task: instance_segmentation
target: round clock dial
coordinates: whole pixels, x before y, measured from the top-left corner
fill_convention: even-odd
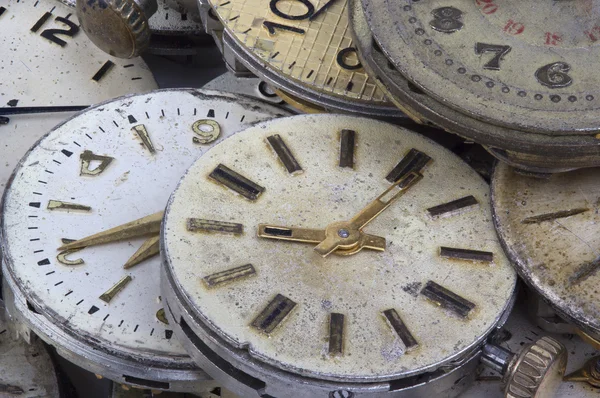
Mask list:
[[[94,46],[79,27],[77,19],[72,9],[57,1],[45,0],[9,0],[0,5],[0,47],[4,49],[0,62],[0,107],[33,107],[89,105],[126,94],[151,90],[158,86],[142,59],[123,60],[109,56]],[[18,160],[43,134],[73,113],[38,113],[0,117],[0,132],[2,136],[0,174],[0,188],[3,188]]]
[[[16,169],[4,198],[2,231],[3,263],[13,282],[13,287],[36,311],[22,310],[36,332],[59,344],[54,334],[69,335],[67,350],[76,344],[93,345],[96,350],[121,358],[133,357],[144,370],[147,366],[174,368],[190,365],[189,358],[173,336],[172,328],[166,322],[159,287],[158,233],[163,209],[176,182],[193,161],[210,146],[243,127],[281,114],[276,108],[242,97],[215,92],[190,90],[164,90],[136,96],[122,98],[102,104],[78,115],[56,128],[35,145]],[[95,235],[91,240],[76,240]]]
[[[494,171],[492,187],[492,198],[497,230],[509,257],[524,280],[531,286],[564,317],[595,338],[600,338],[600,307],[598,303],[599,295],[597,289],[598,252],[596,248],[600,245],[599,231],[598,200],[600,189],[597,183],[599,171],[596,167],[551,176],[547,180],[521,176],[508,166],[498,165]]]
[[[341,116],[314,115],[293,117],[265,122],[215,146],[186,173],[167,206],[163,238],[166,279],[172,281],[169,289],[174,289],[187,309],[232,351],[246,351],[225,357],[248,372],[260,372],[260,363],[317,380],[358,383],[387,381],[425,373],[466,355],[491,333],[510,302],[516,278],[495,236],[488,204],[488,188],[484,181],[460,159],[438,145],[405,129],[367,119]],[[307,381],[311,392],[317,382]]]
[[[363,0],[363,6],[373,35],[390,61],[408,80],[433,97],[466,114],[493,124],[506,126],[520,130],[558,135],[571,134],[590,134],[598,129],[597,119],[600,108],[600,80],[591,67],[600,55],[598,18],[600,14],[592,1],[550,1],[542,7],[534,1],[456,0],[442,3],[408,0],[379,2]]]
[[[391,108],[382,93],[364,71],[358,60],[349,29],[345,0],[294,1],[260,0],[235,0],[226,2],[211,0],[210,4],[226,29],[226,40],[243,63],[261,77],[271,81],[277,86],[288,92],[327,107],[388,115],[398,112]],[[229,34],[233,40],[227,40]]]
[[[7,397],[17,396],[21,398],[50,397],[60,397],[59,385],[52,361],[43,344],[39,341],[35,341],[31,344],[27,344],[23,341],[14,339],[3,316],[0,314],[0,396]],[[4,313],[4,308],[0,306],[0,310]]]

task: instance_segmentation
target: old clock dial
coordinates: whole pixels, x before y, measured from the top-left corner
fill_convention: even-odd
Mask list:
[[[58,348],[60,353],[81,366],[117,381],[159,389],[194,390],[194,382],[207,377],[203,372],[195,368],[173,335],[172,328],[165,319],[159,285],[158,235],[162,213],[169,195],[182,174],[208,147],[243,127],[281,114],[276,108],[244,97],[208,91],[184,90],[165,90],[117,99],[91,108],[57,127],[36,144],[20,163],[4,196],[1,230],[4,272],[14,293],[16,310],[25,323],[40,336]]]
[[[396,68],[412,82],[438,100],[447,102],[451,107],[479,119],[521,130],[555,135],[574,134],[589,134],[598,130],[598,117],[600,109],[600,78],[592,67],[600,55],[599,37],[600,13],[594,1],[549,1],[542,4],[536,1],[457,0],[447,1],[381,1],[363,0],[363,5],[374,37]]]
[[[600,340],[600,307],[598,303],[598,270],[600,266],[598,249],[600,245],[599,230],[598,199],[600,195],[600,188],[597,183],[600,172],[596,167],[554,175],[547,179],[537,179],[520,175],[508,166],[500,165],[495,168],[492,184],[493,205],[497,230],[509,257],[524,280],[543,297],[545,301],[551,304],[558,314],[596,340]]]
[[[336,115],[315,115],[284,118],[259,124],[212,148],[188,170],[167,205],[163,237],[164,259],[163,295],[168,303],[166,311],[194,359],[226,386],[244,396],[277,396],[322,397],[348,393],[389,393],[421,384],[414,379],[423,376],[433,378],[435,369],[457,370],[456,363],[466,363],[509,309],[516,279],[495,235],[488,203],[488,187],[477,173],[444,148],[410,131],[370,119]],[[224,360],[245,374],[220,371]]]
[[[53,113],[41,113],[45,107],[85,106],[130,93],[143,92],[154,89],[158,86],[142,59],[122,60],[110,56],[95,47],[81,30],[73,10],[58,1],[50,0],[9,0],[0,3],[0,46],[2,53],[0,60],[0,107],[12,107],[16,108],[37,107],[27,114],[0,116],[0,133],[2,140],[0,147],[0,192],[4,189],[7,180],[20,157],[45,133],[72,114],[63,112]]]
[[[230,46],[242,62],[260,77],[289,93],[325,108],[389,116],[400,113],[391,107],[372,79],[367,76],[358,60],[349,29],[345,0],[234,0],[230,1],[210,0],[210,4],[225,28],[224,43]]]

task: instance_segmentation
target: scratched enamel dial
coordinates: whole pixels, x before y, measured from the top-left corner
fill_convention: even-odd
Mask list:
[[[16,107],[89,105],[126,94],[144,92],[157,88],[154,78],[141,58],[126,60],[111,57],[95,47],[81,30],[73,10],[60,2],[52,0],[9,0],[0,4],[0,46],[3,50],[0,59],[0,107]],[[0,133],[2,140],[0,146],[0,193],[4,188],[7,180],[19,159],[41,136],[74,113],[52,113],[9,116],[5,124],[0,124]]]
[[[212,148],[188,170],[167,205],[163,237],[165,273],[193,316],[218,336],[228,347],[246,352],[256,361],[313,379],[349,382],[378,382],[418,375],[464,356],[485,339],[508,308],[517,279],[497,240],[491,219],[487,185],[471,168],[441,146],[403,128],[369,119],[336,115],[305,115],[269,121],[248,129]],[[237,353],[226,359],[264,381],[264,377],[251,362],[239,362],[246,354]]]
[[[346,0],[297,0],[293,1],[263,0],[210,0],[211,6],[227,30],[251,57],[258,59],[260,66],[291,80],[294,84],[311,89],[314,97],[325,94],[354,102],[361,102],[379,105],[384,104],[385,98],[372,79],[368,77],[359,63],[349,30],[346,6]]]
[[[85,111],[57,127],[34,146],[22,160],[4,197],[2,230],[3,264],[23,295],[49,323],[59,325],[68,334],[84,341],[91,339],[100,350],[155,361],[189,361],[164,317],[159,289],[158,244],[138,257],[133,255],[153,241],[157,242],[161,216],[169,195],[184,172],[207,148],[243,127],[281,114],[277,108],[243,97],[217,92],[180,89],[155,91],[148,94],[120,98]],[[103,244],[90,243],[78,248],[59,248],[70,242],[111,229],[149,216],[156,221],[146,232]]]
[[[373,36],[394,67],[410,81],[432,97],[461,112],[489,123],[525,131],[557,135],[572,134],[589,134],[597,131],[600,112],[600,78],[592,66],[600,56],[600,11],[593,0],[534,1],[466,0],[439,1],[391,0],[379,1],[361,0]]]
[[[498,165],[494,172],[492,188],[493,207],[497,229],[509,257],[520,275],[563,317],[596,338],[600,338],[600,310],[598,288],[598,270],[600,266],[598,248],[600,244],[600,218],[598,212],[600,192],[597,182],[600,173],[596,167],[554,175],[547,179],[539,179],[518,175],[509,166]]]

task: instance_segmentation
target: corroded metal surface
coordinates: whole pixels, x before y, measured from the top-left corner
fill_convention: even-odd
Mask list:
[[[470,116],[451,107],[448,100],[438,100],[407,79],[389,60],[388,56],[375,42],[360,3],[350,1],[350,17],[356,44],[362,64],[375,79],[379,86],[399,108],[416,121],[436,124],[451,132],[485,145],[492,154],[501,160],[520,168],[537,172],[559,172],[581,167],[588,167],[600,164],[600,142],[593,133],[578,136],[565,134],[553,137],[543,134],[527,133],[519,130],[515,127],[507,127],[487,122]]]
[[[583,169],[549,177],[545,179],[522,176],[514,172],[511,167],[501,164],[496,167],[492,182],[492,202],[497,230],[508,255],[521,277],[543,297],[562,316],[592,336],[600,337],[600,309],[598,288],[599,251],[600,243],[598,206],[600,196],[599,169]]]
[[[487,185],[472,169],[443,148],[407,130],[373,120],[337,115],[313,115],[274,120],[249,129],[213,148],[190,169],[171,198],[165,218],[163,241],[165,265],[172,292],[164,292],[165,297],[177,296],[194,320],[194,332],[202,335],[204,344],[235,366],[267,383],[265,393],[276,396],[284,393],[276,372],[285,371],[303,382],[293,381],[289,388],[296,392],[304,382],[302,396],[320,396],[327,387],[319,384],[348,384],[349,391],[365,389],[368,383],[381,383],[371,392],[380,391],[380,385],[446,367],[452,369],[476,350],[500,321],[510,304],[516,278],[500,248],[491,221]],[[280,226],[274,234],[293,234],[294,228],[325,228],[329,237],[330,229],[359,212],[366,205],[364,231],[384,236],[387,242],[384,252],[364,251],[348,256],[321,256],[317,246],[302,241],[265,239],[255,231],[268,221]],[[258,198],[249,199],[206,178],[222,161],[265,190]],[[190,216],[244,224],[244,233],[239,236],[189,233],[185,225]],[[466,211],[444,218],[433,219],[426,210],[461,197],[471,193],[479,203]],[[206,276],[251,263],[256,275],[246,275],[219,287],[207,287],[201,282]],[[413,173],[423,173],[423,178],[387,207],[369,204],[396,181],[402,187]],[[292,175],[268,145],[267,138],[277,132],[304,171]],[[453,260],[440,256],[440,246],[493,252],[493,261]],[[331,334],[333,314],[344,314],[343,355],[329,356],[327,336]],[[341,131],[351,128],[356,132],[353,168],[339,167]],[[352,238],[353,231],[344,223],[337,232],[336,245]],[[177,317],[176,328],[191,340],[189,326],[182,326]],[[379,215],[366,225],[374,213]]]

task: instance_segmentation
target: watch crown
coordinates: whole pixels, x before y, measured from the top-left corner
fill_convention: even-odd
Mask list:
[[[156,0],[77,0],[76,7],[78,18],[85,33],[96,46],[110,55],[122,58],[132,58],[138,56],[148,47],[151,33],[149,28],[148,19],[158,10]]]
[[[512,362],[506,374],[506,381],[505,398],[548,398],[553,396],[562,380],[566,367],[568,353],[566,349],[559,341],[546,336],[541,338],[534,343],[526,346]]]

